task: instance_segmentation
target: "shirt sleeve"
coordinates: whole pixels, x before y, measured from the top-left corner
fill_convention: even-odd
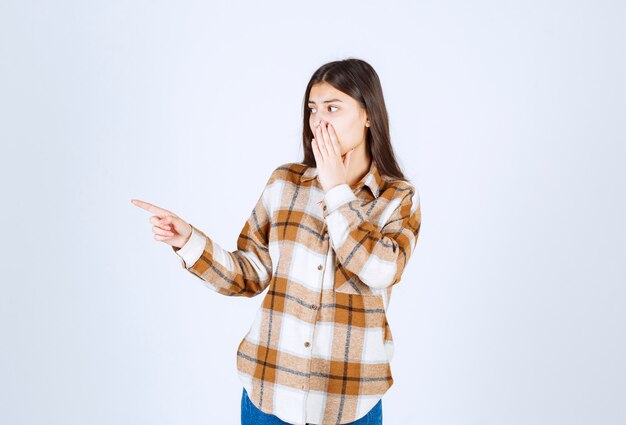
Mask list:
[[[176,254],[180,257],[183,262],[183,267],[188,268],[192,266],[202,255],[206,244],[206,238],[203,236],[192,225],[192,232],[190,237],[186,244],[178,250],[175,249]]]
[[[337,185],[325,193],[326,209],[323,214],[327,224],[329,236],[337,258],[344,268],[357,275],[363,283],[373,288],[379,289],[388,287],[400,281],[404,269],[416,245],[421,223],[421,213],[418,190],[410,183],[390,188],[379,196],[391,197],[387,207],[391,213],[383,226],[368,220],[368,210],[372,205],[362,205],[362,200],[355,195],[348,184]]]
[[[223,295],[251,297],[261,293],[269,284],[273,270],[271,258],[269,254],[269,236],[271,227],[270,194],[274,177],[273,173],[240,232],[237,241],[237,251],[228,251],[223,248],[215,241],[191,223],[192,233],[187,243],[182,248],[172,247],[173,251],[182,259],[182,267],[203,281],[205,286]]]

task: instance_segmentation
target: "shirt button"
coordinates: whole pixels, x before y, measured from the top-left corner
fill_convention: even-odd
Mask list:
[[[309,347],[310,345],[310,344],[307,340],[304,344],[305,347]]]
[[[318,306],[314,304],[311,304],[310,307],[311,309],[316,310],[318,309]]]
[[[321,270],[323,268],[322,264],[319,264],[317,268],[319,270]]]
[[[325,206],[323,206],[323,210],[326,211],[327,209],[327,207]]]

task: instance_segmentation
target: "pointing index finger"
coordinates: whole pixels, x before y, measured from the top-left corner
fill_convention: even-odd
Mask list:
[[[158,216],[163,217],[167,215],[174,215],[169,211],[154,205],[147,202],[136,199],[131,199],[131,203]]]

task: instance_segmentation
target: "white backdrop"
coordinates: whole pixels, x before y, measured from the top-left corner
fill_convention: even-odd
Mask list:
[[[392,141],[404,170],[421,192],[422,224],[417,250],[392,297],[388,316],[396,346],[392,367],[395,383],[383,399],[384,424],[475,425],[626,424],[626,170],[626,45],[626,6],[620,1],[430,1],[340,2],[60,1],[4,0],[0,5],[0,122],[3,237],[0,309],[0,422],[4,424],[239,424],[241,388],[236,372],[236,350],[266,292],[252,299],[224,297],[208,289],[183,269],[169,246],[153,240],[148,213],[129,203],[135,197],[172,210],[231,250],[270,172],[281,163],[301,161],[301,103],[310,74],[325,62],[354,56],[370,62],[380,75],[391,120]]]

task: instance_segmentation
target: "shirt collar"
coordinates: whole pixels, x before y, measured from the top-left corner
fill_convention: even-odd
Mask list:
[[[371,191],[376,199],[379,195],[379,191],[383,184],[383,180],[375,161],[372,159],[368,173],[357,183],[353,190],[353,191],[357,191],[364,185],[369,187]],[[301,177],[301,181],[305,181],[310,180],[317,177],[318,171],[316,167],[308,167],[302,175]]]

